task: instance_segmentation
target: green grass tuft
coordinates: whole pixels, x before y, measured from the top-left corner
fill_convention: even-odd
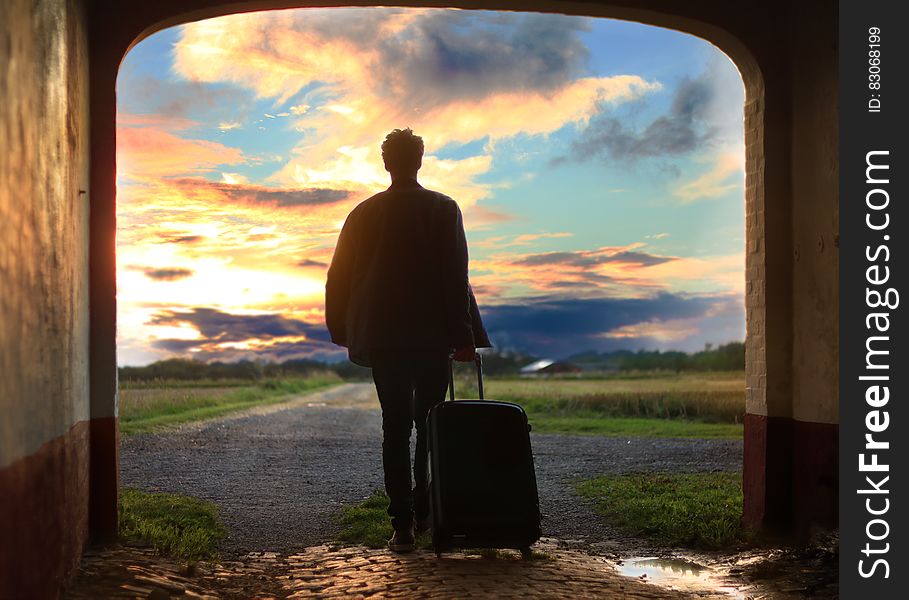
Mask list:
[[[151,544],[161,553],[190,561],[218,558],[217,546],[228,534],[219,519],[217,507],[213,503],[179,494],[141,492],[137,490],[123,489],[120,494],[119,515],[119,529],[121,540],[136,540]]]
[[[356,505],[342,507],[337,519],[342,529],[336,541],[339,545],[362,545],[372,548],[382,548],[386,546],[393,533],[390,517],[387,513],[390,501],[384,491],[376,490],[372,495]],[[432,547],[431,534],[425,533],[417,536],[416,540],[418,548],[428,549]]]
[[[539,412],[529,409],[528,418],[535,433],[558,433],[642,437],[741,439],[743,435],[743,425],[727,423],[707,423],[682,419],[635,418],[621,417],[606,417],[584,411],[578,411],[570,415],[560,416],[552,416],[546,412]]]
[[[740,472],[716,472],[687,474],[633,474],[617,476],[602,476],[576,484],[581,495],[594,501],[596,511],[614,525],[632,535],[646,537],[664,544],[694,548],[718,549],[731,546],[748,539],[748,534],[741,526],[743,492]]]

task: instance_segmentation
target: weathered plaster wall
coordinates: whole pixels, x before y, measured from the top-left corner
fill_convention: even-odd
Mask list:
[[[88,535],[89,390],[88,385],[88,196],[89,171],[88,106],[89,94],[86,13],[80,0],[3,0],[0,4],[0,374],[0,597],[48,597],[56,594],[56,587],[77,562]]]
[[[87,49],[82,15],[66,0],[4,0],[0,21],[0,63],[3,69],[0,81],[0,140],[3,160],[0,164],[0,371],[6,375],[0,379],[0,468],[35,451],[44,443],[66,432],[75,422],[89,418],[87,370],[88,328],[88,197],[88,191],[87,82]]]
[[[813,10],[811,4],[795,3],[792,21],[792,174],[792,207],[793,331],[792,484],[793,488],[792,521],[801,529],[812,523],[834,527],[838,520],[839,328],[839,234],[838,43],[838,15],[835,4],[826,13]]]
[[[793,105],[792,134],[792,172],[798,175],[792,180],[793,268],[793,418],[800,421],[838,424],[839,341],[838,328],[839,302],[839,254],[838,243],[839,221],[838,69],[837,54],[838,19],[836,10],[820,13],[810,10],[811,6],[795,2],[792,61],[792,101]]]

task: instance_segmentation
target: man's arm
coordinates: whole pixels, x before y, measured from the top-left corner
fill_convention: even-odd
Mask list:
[[[458,205],[452,201],[448,204],[440,238],[442,245],[442,259],[444,267],[442,275],[445,301],[447,329],[450,343],[458,352],[458,360],[473,359],[474,342],[471,322],[470,301],[470,291],[468,275],[468,250],[462,215]]]
[[[325,301],[325,320],[333,343],[343,346],[347,346],[347,328],[346,317],[350,294],[354,253],[354,242],[350,215],[341,230],[327,275]]]

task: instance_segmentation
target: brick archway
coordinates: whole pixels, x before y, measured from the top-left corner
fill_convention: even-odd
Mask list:
[[[710,0],[680,4],[666,0],[615,0],[610,2],[578,3],[555,0],[498,0],[492,4],[463,0],[445,2],[403,0],[398,5],[537,11],[622,19],[674,29],[701,37],[723,50],[736,63],[745,84],[746,201],[746,404],[744,469],[745,521],[756,528],[792,531],[815,523],[834,525],[836,517],[837,372],[836,359],[836,263],[813,255],[802,263],[800,246],[818,235],[807,220],[836,204],[836,139],[832,144],[832,180],[811,195],[829,192],[832,204],[815,199],[806,210],[799,210],[794,200],[824,177],[823,167],[810,160],[808,176],[797,172],[799,147],[809,147],[812,136],[836,122],[835,106],[808,125],[797,125],[792,113],[801,93],[806,104],[817,103],[816,91],[830,87],[831,67],[835,95],[836,21],[831,5],[820,0],[793,7],[782,1],[761,5],[736,5]],[[115,220],[116,79],[120,61],[132,46],[154,32],[173,25],[238,12],[333,5],[329,3],[280,0],[164,0],[126,6],[117,0],[100,0],[89,4],[91,92],[90,382],[91,392],[90,527],[96,534],[115,533],[118,473],[116,337]],[[782,23],[800,22],[797,12],[810,12],[813,7],[823,9],[809,24],[821,39],[833,39],[831,48],[815,48],[827,67],[809,90],[793,79],[793,47],[803,38],[791,35],[783,46],[772,38]],[[820,266],[823,273],[820,287],[807,290],[813,298],[799,303],[799,275]],[[835,207],[832,222],[820,234],[820,249],[834,245],[838,225]],[[808,356],[808,352],[832,348],[833,359]],[[344,1],[344,6],[370,6],[372,2]],[[820,319],[811,314],[811,306],[822,306]],[[822,329],[820,340],[813,332]]]

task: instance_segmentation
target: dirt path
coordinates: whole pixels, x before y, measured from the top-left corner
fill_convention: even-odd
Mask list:
[[[331,519],[341,505],[355,503],[383,486],[381,455],[381,418],[372,384],[347,384],[330,389],[202,423],[189,424],[165,433],[143,434],[124,439],[121,445],[121,484],[141,489],[179,492],[212,500],[220,506],[222,518],[232,533],[222,549],[228,557],[255,551],[292,552],[329,541],[337,530]],[[562,540],[566,545],[607,554],[646,553],[649,549],[639,541],[625,538],[612,531],[573,490],[571,480],[600,474],[640,471],[700,471],[741,469],[742,442],[733,440],[668,439],[532,434],[545,536]]]

